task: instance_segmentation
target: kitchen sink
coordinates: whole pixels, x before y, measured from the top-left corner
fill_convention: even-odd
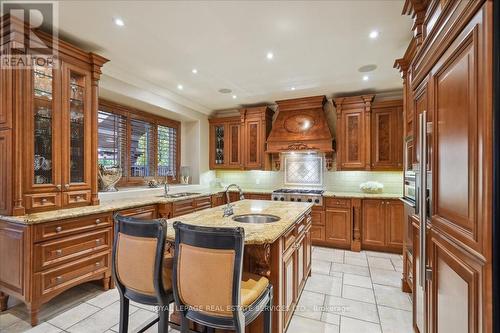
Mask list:
[[[177,198],[189,196],[194,195],[198,195],[201,193],[187,192],[181,192],[179,193],[167,194],[159,195],[159,197],[170,198]]]
[[[280,220],[280,217],[274,215],[264,214],[244,214],[240,215],[237,215],[233,217],[232,216],[232,220],[243,223],[269,223],[276,222]]]

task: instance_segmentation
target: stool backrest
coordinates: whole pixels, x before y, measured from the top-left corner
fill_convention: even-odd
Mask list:
[[[164,282],[162,278],[163,268],[163,261],[166,229],[159,221],[148,221],[115,215],[115,230],[112,261],[113,263],[113,276],[119,290],[127,295],[127,297],[137,301],[155,299],[163,294],[164,286]]]
[[[244,241],[244,228],[214,228],[194,226],[175,222],[174,227],[176,234],[174,263],[172,280],[173,284],[174,298],[181,307],[211,315],[229,317],[233,317],[239,313],[241,280],[243,259]]]

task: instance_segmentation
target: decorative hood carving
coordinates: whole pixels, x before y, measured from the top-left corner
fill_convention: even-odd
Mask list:
[[[326,96],[316,96],[310,97],[277,101],[278,109],[277,117],[272,126],[271,132],[267,140],[267,153],[275,153],[297,150],[313,150],[323,152],[333,152],[332,135],[327,123],[323,107],[326,101]]]

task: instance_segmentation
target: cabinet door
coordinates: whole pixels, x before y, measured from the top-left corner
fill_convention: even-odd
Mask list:
[[[402,119],[402,107],[398,105],[387,107],[373,108],[372,113],[372,139],[371,143],[372,155],[372,170],[398,170],[402,169],[402,148],[403,144]]]
[[[34,66],[33,70],[26,72],[25,80],[26,84],[26,95],[32,97],[26,99],[26,105],[24,135],[25,135],[24,156],[26,163],[24,163],[24,193],[35,193],[60,192],[62,188],[61,183],[61,153],[60,146],[61,142],[60,71],[49,66]],[[60,205],[60,194],[53,194],[59,196],[56,206]]]
[[[383,200],[363,200],[363,210],[362,233],[362,246],[366,246],[367,248],[374,247],[378,248],[383,249],[385,244],[385,205]]]
[[[222,123],[216,123],[214,124],[210,124],[210,140],[209,155],[210,160],[209,163],[211,169],[224,168],[227,164],[227,149],[225,143],[226,138],[227,134],[227,128],[226,124]]]
[[[305,273],[306,269],[305,264],[306,264],[305,260],[306,256],[305,249],[306,249],[305,244],[305,234],[304,234],[296,241],[297,247],[296,253],[297,261],[297,297],[300,293],[300,291],[304,286],[306,278],[306,274]]]
[[[350,248],[351,244],[352,234],[351,211],[349,208],[327,208],[325,215],[325,240],[335,246],[345,248]]]
[[[404,206],[402,202],[394,200],[385,201],[386,229],[386,246],[396,249],[402,249],[403,244],[404,232]]]
[[[245,139],[245,169],[260,169],[262,166],[262,157],[263,151],[261,133],[262,129],[261,120],[250,120],[246,122]]]
[[[341,143],[341,169],[345,170],[350,169],[364,169],[366,164],[365,149],[366,140],[365,135],[365,115],[363,111],[346,111],[342,114],[341,123],[341,132],[342,130],[340,145]]]
[[[284,318],[284,328],[288,325],[294,310],[296,296],[297,284],[296,273],[297,269],[296,264],[296,252],[294,247],[292,245],[283,256],[283,296]]]
[[[228,147],[228,156],[229,158],[227,162],[229,167],[234,168],[240,168],[242,165],[242,156],[241,149],[243,145],[241,138],[241,125],[238,123],[231,123],[227,125],[228,131],[227,135]]]
[[[91,189],[91,165],[92,161],[91,132],[91,77],[89,71],[84,71],[77,67],[67,63],[62,63],[62,127],[62,161],[61,165],[62,169],[63,190],[66,191]]]
[[[156,205],[149,205],[151,206],[146,206],[134,208],[129,209],[120,211],[119,214],[123,216],[130,217],[138,219],[147,220],[152,220],[158,218],[158,210]]]

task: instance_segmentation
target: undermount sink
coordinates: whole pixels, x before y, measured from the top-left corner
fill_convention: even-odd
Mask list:
[[[160,197],[169,198],[176,198],[189,196],[193,195],[197,195],[201,193],[187,192],[182,192],[180,193],[166,194],[160,195]]]
[[[269,223],[276,222],[280,220],[280,217],[274,215],[264,214],[244,214],[240,215],[237,215],[231,218],[235,221],[243,223]]]

